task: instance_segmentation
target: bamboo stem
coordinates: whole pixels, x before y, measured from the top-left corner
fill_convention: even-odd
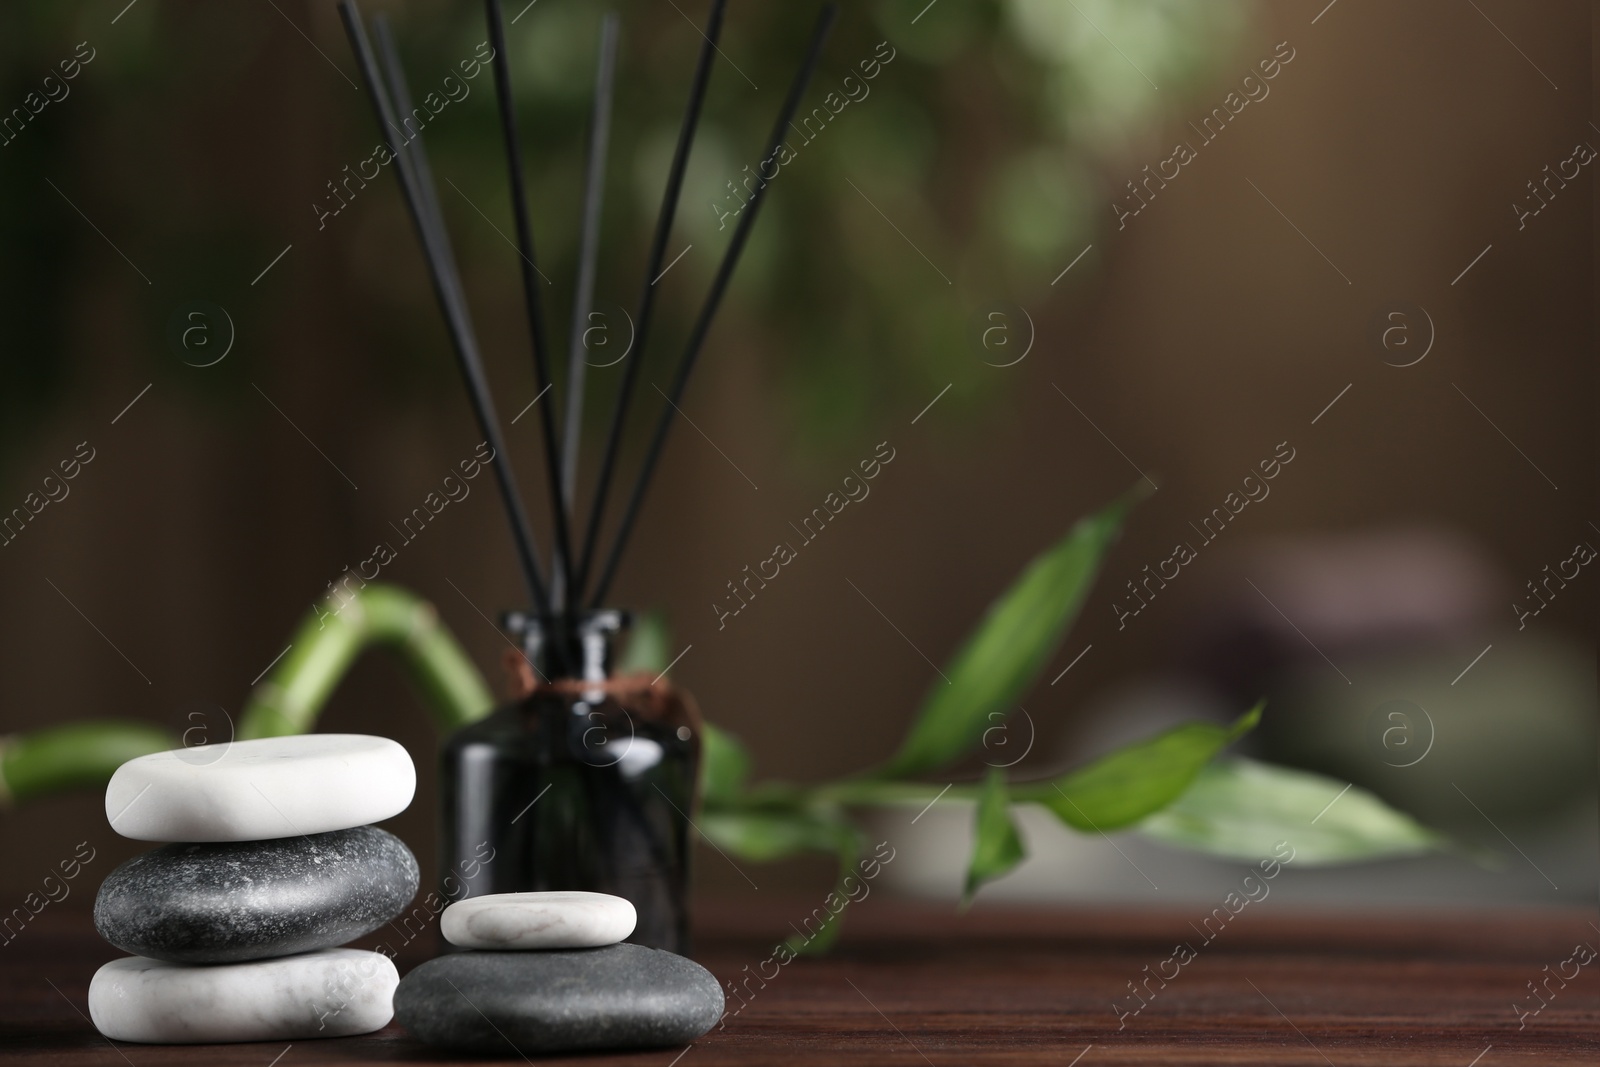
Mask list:
[[[387,647],[395,650],[442,734],[486,716],[494,701],[479,671],[440,621],[430,603],[394,585],[372,584],[344,603],[328,600],[311,611],[296,631],[289,654],[252,691],[231,738],[208,737],[211,743],[304,733],[313,730],[318,715],[357,657],[368,648]],[[165,729],[126,721],[93,721],[0,738],[0,808],[64,790],[102,788],[120,764],[148,753],[178,748],[183,742]]]
[[[815,803],[831,804],[848,807],[899,806],[925,804],[936,798],[941,799],[976,801],[982,793],[982,782],[954,784],[947,786],[918,782],[886,782],[863,779],[853,779],[804,788],[800,792],[799,806],[808,806]]]
[[[326,601],[304,619],[294,637],[289,653],[252,692],[238,725],[237,738],[245,739],[303,733],[313,729],[318,714],[356,658],[369,647],[380,646],[395,648],[442,732],[448,732],[485,716],[494,703],[479,671],[438,618],[432,605],[406,590],[383,584],[370,584],[351,600]]]
[[[102,787],[119,765],[139,756],[176,747],[177,739],[169,732],[149,725],[123,721],[92,721],[66,725],[0,739],[0,808],[48,794],[73,789]]]

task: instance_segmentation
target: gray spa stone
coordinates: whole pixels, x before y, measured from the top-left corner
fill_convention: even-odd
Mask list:
[[[179,963],[230,963],[289,955],[340,945],[375,929],[397,916],[410,902],[418,889],[419,871],[415,858],[400,839],[373,826],[258,842],[170,844],[135,857],[115,869],[102,884],[93,910],[98,934],[114,946],[143,957]]]
[[[672,953],[631,944],[619,944],[601,948],[565,951],[467,951],[436,958],[416,967],[402,979],[394,995],[395,1019],[425,1044],[451,1050],[526,1056],[564,1051],[662,1047],[685,1044],[707,1032],[723,1014],[724,996],[716,979],[700,965]]]

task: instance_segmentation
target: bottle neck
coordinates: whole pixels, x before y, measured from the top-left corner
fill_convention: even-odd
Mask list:
[[[586,681],[603,681],[610,675],[615,642],[618,634],[629,623],[625,612],[607,609],[573,614],[560,614],[551,616],[548,627],[535,613],[520,611],[508,612],[503,619],[504,630],[532,665],[540,680],[576,679]]]

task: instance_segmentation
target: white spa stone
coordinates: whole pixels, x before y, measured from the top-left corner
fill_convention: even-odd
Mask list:
[[[463,948],[509,950],[544,950],[603,947],[619,943],[633,932],[638,918],[633,904],[624,898],[606,894],[576,891],[550,891],[494,894],[470,898],[450,904],[441,915],[441,932],[448,942]]]
[[[92,1023],[107,1038],[123,1041],[168,1044],[295,1040],[371,1033],[385,1026],[393,1016],[392,997],[400,978],[391,960],[382,953],[338,947],[300,955],[235,964],[183,965],[133,956],[102,965],[91,980],[88,1001]]]
[[[130,760],[117,769],[106,788],[106,815],[116,833],[137,840],[179,842],[253,841],[307,835],[352,828],[388,819],[407,808],[415,792],[416,770],[406,750],[392,739],[356,734],[314,734],[240,741],[153,753]]]

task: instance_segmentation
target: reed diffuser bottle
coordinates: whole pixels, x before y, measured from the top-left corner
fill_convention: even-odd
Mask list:
[[[681,953],[688,952],[687,894],[692,827],[690,821],[700,748],[699,716],[691,699],[663,678],[611,675],[612,644],[627,620],[619,611],[596,611],[552,625],[566,646],[558,650],[535,615],[514,612],[505,618],[506,628],[524,654],[507,653],[517,697],[485,718],[454,733],[443,746],[441,769],[442,873],[457,880],[452,896],[522,891],[582,890],[614,894],[632,901],[639,918],[630,942]]]
[[[728,1],[711,3],[641,282],[632,338],[620,373],[581,543],[575,504],[589,330],[618,32],[615,14],[602,20],[566,378],[567,412],[559,434],[553,401],[541,404],[538,416],[554,537],[547,578],[505,445],[438,196],[395,41],[380,14],[375,49],[353,0],[341,0],[339,9],[422,251],[504,506],[533,612],[507,615],[505,628],[521,651],[513,656],[513,702],[451,736],[442,755],[443,876],[447,898],[506,891],[577,890],[608,892],[630,899],[638,912],[635,943],[682,952],[687,948],[686,892],[701,727],[693,702],[663,678],[611,676],[611,645],[626,618],[596,607],[605,602],[698,358],[771,183],[762,180],[746,200],[679,358],[608,551],[601,552],[599,536],[648,337],[656,295]],[[486,18],[537,397],[553,386],[551,352],[531,224],[504,22],[499,0],[485,0]],[[777,113],[758,171],[777,161],[837,13],[831,4],[820,11],[806,52]]]

